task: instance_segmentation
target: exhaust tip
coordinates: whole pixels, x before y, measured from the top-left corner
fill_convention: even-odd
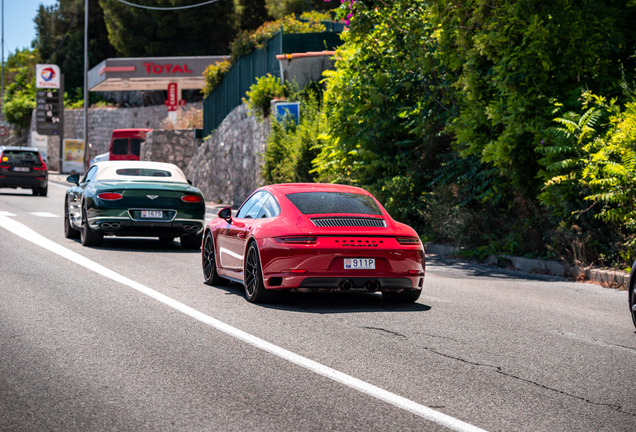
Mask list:
[[[380,288],[380,283],[376,280],[370,280],[366,282],[365,287],[368,291],[373,292],[375,292],[379,290]]]
[[[345,280],[341,282],[339,286],[340,290],[345,291],[347,291],[353,288],[353,282],[350,280]]]

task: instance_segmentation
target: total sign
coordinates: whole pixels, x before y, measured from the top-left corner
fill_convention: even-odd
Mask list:
[[[36,88],[53,89],[60,89],[60,80],[61,74],[59,66],[55,65],[47,64],[36,64]]]

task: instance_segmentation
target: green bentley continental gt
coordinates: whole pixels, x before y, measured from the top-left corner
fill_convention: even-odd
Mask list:
[[[205,211],[205,203],[201,191],[191,185],[182,172],[175,164],[143,161],[106,161],[94,164],[80,181],[80,174],[69,175],[67,181],[75,185],[66,191],[64,210],[64,232],[66,238],[80,238],[83,246],[101,246],[104,236],[158,237],[160,241],[168,242],[179,236],[182,247],[186,249],[199,249],[201,245]]]

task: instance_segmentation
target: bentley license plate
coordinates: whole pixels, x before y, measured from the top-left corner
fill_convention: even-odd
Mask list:
[[[29,168],[27,167],[14,167],[13,170],[15,172],[29,172]]]
[[[161,211],[141,211],[141,217],[144,218],[152,218],[154,219],[163,217],[163,212]]]
[[[357,258],[359,259],[344,259],[344,269],[375,269],[375,259]]]

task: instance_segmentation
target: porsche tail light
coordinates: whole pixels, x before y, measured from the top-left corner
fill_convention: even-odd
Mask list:
[[[121,194],[113,192],[105,192],[97,195],[97,198],[108,201],[112,201],[121,199],[123,197]]]
[[[181,197],[181,199],[182,201],[188,203],[198,203],[202,202],[203,198],[201,196],[195,195],[185,195]]]
[[[274,238],[274,242],[285,244],[315,244],[317,241],[317,237],[303,236],[295,236],[293,237],[278,237]]]
[[[398,237],[397,239],[396,237],[397,242],[402,245],[419,245],[420,241],[417,237]]]

